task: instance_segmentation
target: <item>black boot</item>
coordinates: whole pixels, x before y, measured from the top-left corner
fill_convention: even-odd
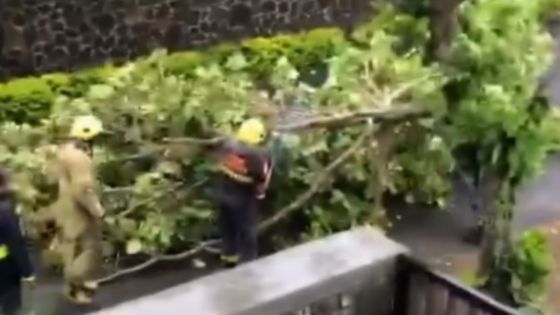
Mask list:
[[[468,244],[477,246],[481,246],[483,238],[484,234],[484,226],[481,224],[477,224],[476,226],[471,228],[467,230],[463,236],[463,241]]]

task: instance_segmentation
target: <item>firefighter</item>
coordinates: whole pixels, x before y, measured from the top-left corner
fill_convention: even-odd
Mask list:
[[[54,167],[58,183],[58,198],[45,212],[36,217],[36,223],[41,224],[52,219],[55,223],[60,251],[63,259],[64,269],[64,292],[68,299],[75,304],[90,304],[98,285],[93,279],[98,266],[101,264],[102,218],[105,212],[97,194],[97,184],[94,166],[92,159],[93,139],[103,131],[102,123],[95,116],[82,116],[75,119],[71,129],[68,141],[60,146],[57,153]]]
[[[215,195],[218,206],[218,217],[223,246],[221,260],[227,268],[236,266],[239,262],[245,262],[255,259],[258,255],[257,232],[257,209],[259,200],[264,198],[270,178],[270,154],[260,146],[264,142],[266,135],[266,127],[261,120],[254,118],[244,122],[240,127],[235,138],[231,138],[222,142],[217,149],[219,170],[215,183]]]
[[[21,292],[21,283],[33,284],[35,280],[33,268],[26,245],[19,225],[19,221],[14,211],[15,205],[14,195],[9,188],[9,174],[4,170],[0,168],[0,313],[9,315],[16,314],[21,308],[22,301]]]

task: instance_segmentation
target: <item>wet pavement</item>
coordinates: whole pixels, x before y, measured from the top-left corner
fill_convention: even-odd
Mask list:
[[[395,220],[395,228],[389,233],[393,238],[409,246],[416,255],[426,260],[435,262],[448,255],[471,253],[476,253],[477,247],[469,245],[461,241],[461,234],[474,223],[475,217],[468,207],[469,197],[466,186],[461,183],[457,183],[455,188],[457,192],[446,210],[441,211],[415,206],[404,206],[398,208],[395,215],[401,215],[403,220]],[[555,221],[560,220],[560,155],[554,155],[549,158],[543,174],[527,184],[518,194],[514,218],[514,228],[517,233],[532,227],[541,226]]]
[[[24,290],[24,299],[27,306],[35,310],[35,315],[79,315],[110,306],[163,290],[188,281],[214,271],[218,269],[216,259],[204,254],[200,257],[207,263],[206,268],[202,269],[193,268],[193,259],[169,263],[165,262],[159,263],[150,268],[128,277],[121,278],[101,287],[95,299],[94,304],[86,307],[80,307],[69,305],[61,294],[61,286],[60,277],[43,269],[39,269],[39,285],[33,290]],[[41,268],[40,264],[36,265]]]

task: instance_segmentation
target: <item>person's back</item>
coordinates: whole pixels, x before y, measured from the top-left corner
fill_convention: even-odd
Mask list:
[[[269,158],[266,151],[256,147],[252,147],[234,140],[230,139],[225,141],[218,150],[220,162],[221,171],[217,179],[216,186],[219,198],[223,198],[222,201],[231,204],[243,204],[254,198],[258,193],[258,185],[262,183],[266,174],[261,168],[267,163]]]
[[[217,149],[219,175],[218,173],[214,192],[218,209],[218,218],[223,244],[221,259],[227,267],[233,267],[239,262],[246,262],[258,257],[257,225],[257,216],[258,200],[264,198],[270,175],[270,155],[261,147],[266,135],[265,125],[259,119],[249,119],[241,125],[235,138],[231,138],[222,142]]]
[[[71,238],[77,238],[88,230],[92,224],[97,223],[96,220],[92,220],[91,209],[101,213],[101,206],[95,193],[96,187],[96,179],[94,173],[94,167],[91,158],[84,152],[70,142],[62,145],[59,150],[57,156],[57,164],[59,187],[59,197],[56,205],[53,210],[57,212],[55,216],[58,226],[65,230],[65,236]],[[81,211],[76,211],[76,207],[85,208]]]
[[[97,193],[98,184],[95,175],[95,170],[93,162],[84,144],[77,140],[71,140],[60,147],[57,156],[57,164],[59,187],[58,199],[51,207],[54,212],[54,217],[59,229],[60,248],[64,261],[65,295],[75,304],[88,304],[92,302],[92,298],[98,287],[97,283],[93,279],[102,257],[101,249],[102,231],[102,222],[101,217],[105,214]]]

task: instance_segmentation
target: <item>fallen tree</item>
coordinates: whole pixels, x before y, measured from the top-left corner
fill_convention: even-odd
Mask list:
[[[150,58],[116,71],[105,83],[91,86],[86,97],[76,98],[60,97],[52,109],[51,115],[38,127],[4,124],[0,130],[5,155],[0,157],[16,174],[16,184],[24,215],[49,204],[57,191],[45,167],[55,150],[50,144],[63,137],[72,117],[78,114],[93,113],[101,118],[109,134],[96,143],[95,158],[99,166],[100,181],[104,184],[103,201],[107,208],[104,254],[109,260],[121,255],[146,254],[152,258],[140,265],[104,278],[105,282],[142,269],[161,260],[184,259],[215,242],[192,246],[206,238],[213,225],[214,210],[203,190],[212,165],[205,147],[219,143],[246,115],[262,115],[250,105],[261,92],[252,85],[249,74],[243,72],[244,56],[233,54],[224,66],[212,65],[196,70],[196,78],[183,78],[160,70],[161,55],[157,53]],[[284,58],[278,59],[274,75],[270,80],[275,92],[271,95],[263,118],[274,122],[282,113],[276,109],[285,105],[284,112],[302,111],[310,114],[273,126],[287,154],[282,160],[290,162],[289,168],[276,167],[284,176],[274,176],[273,188],[279,195],[273,207],[278,210],[261,228],[268,228],[297,210],[310,211],[310,220],[323,223],[311,231],[302,231],[302,238],[315,237],[356,224],[371,222],[373,204],[380,204],[370,185],[377,185],[375,191],[396,190],[429,202],[440,199],[448,188],[444,178],[449,167],[446,147],[433,147],[430,116],[442,112],[438,87],[444,80],[437,68],[424,67],[420,53],[413,52],[403,59],[391,47],[397,38],[382,27],[372,34],[369,48],[356,48],[350,45],[329,63],[330,78],[322,87],[312,88],[298,81],[297,70]],[[388,156],[383,166],[393,180],[379,185],[366,176],[377,167],[371,163],[378,144],[376,133],[366,127],[367,135],[361,136],[363,124],[369,121],[375,126],[394,124],[394,143],[402,148],[399,154]],[[333,154],[340,157],[331,161]]]
[[[315,179],[307,190],[298,196],[290,203],[279,210],[276,214],[259,224],[259,230],[261,233],[303,206],[307,202],[308,202],[324,183],[340,165],[348,161],[359,150],[365,146],[368,146],[368,141],[374,137],[374,119],[381,124],[387,121],[414,119],[425,116],[428,112],[424,110],[412,109],[408,109],[404,110],[399,108],[395,110],[390,110],[370,112],[369,119],[366,126],[363,131],[351,146],[325,167],[322,171],[317,174]],[[207,251],[219,244],[219,240],[209,240],[202,243],[193,248],[174,255],[156,255],[136,266],[118,271],[112,274],[97,280],[102,284],[110,282],[127,275],[141,271],[152,266],[161,261],[174,261],[187,259],[205,250]],[[362,113],[341,115],[325,124],[326,120],[322,118],[315,120],[322,123],[309,122],[297,125],[299,127],[284,128],[283,130],[293,130],[310,128],[310,126],[319,126],[324,127],[333,123],[338,124],[341,120],[345,120],[351,117],[365,116]],[[183,143],[202,145],[217,144],[217,140],[206,141],[198,139],[178,139]],[[170,141],[178,141],[174,139]]]

